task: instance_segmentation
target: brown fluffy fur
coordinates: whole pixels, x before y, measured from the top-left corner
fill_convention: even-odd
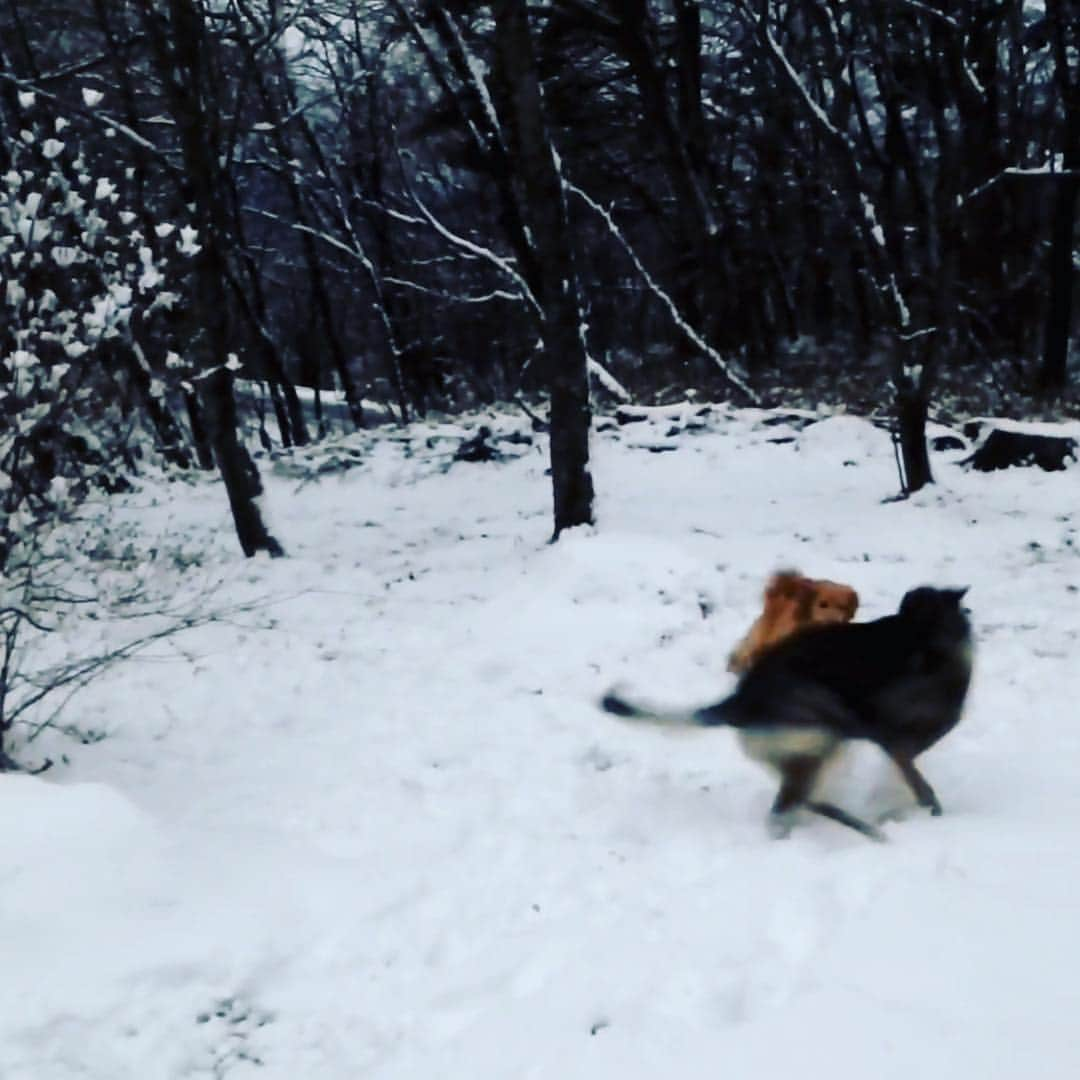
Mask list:
[[[858,607],[858,595],[850,586],[826,580],[810,579],[792,570],[784,570],[773,575],[764,591],[764,610],[729,656],[728,670],[740,675],[752,667],[763,654],[781,641],[810,626],[836,624],[851,621]]]

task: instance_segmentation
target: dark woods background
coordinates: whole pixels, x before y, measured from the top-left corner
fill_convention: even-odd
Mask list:
[[[300,407],[293,385],[342,389],[352,424],[365,424],[379,401],[399,419],[516,398],[550,413],[557,528],[587,519],[588,365],[594,396],[626,389],[649,400],[688,390],[745,401],[834,401],[896,417],[910,489],[923,483],[922,426],[931,402],[965,411],[1024,411],[1069,399],[1075,216],[1080,173],[1080,0],[699,0],[502,0],[493,4],[420,0],[0,0],[0,172],[56,169],[41,147],[61,117],[69,153],[77,138],[87,174],[112,181],[142,241],[153,236],[181,301],[160,312],[135,308],[118,332],[79,359],[81,386],[97,385],[90,414],[134,416],[177,463],[219,460],[236,509],[257,492],[258,479],[235,436],[233,370],[267,382],[281,440],[298,444],[318,435],[319,414]],[[197,253],[182,258],[154,232],[162,222],[197,229]],[[8,306],[0,353],[27,347]],[[246,550],[272,545],[255,518],[239,530]],[[63,278],[63,269],[46,258],[39,274]]]

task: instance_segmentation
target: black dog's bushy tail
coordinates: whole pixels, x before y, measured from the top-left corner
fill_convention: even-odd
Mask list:
[[[616,716],[623,718],[636,718],[643,715],[643,711],[638,707],[631,704],[613,692],[609,691],[603,697],[600,702],[600,708]]]
[[[620,718],[643,721],[661,726],[676,727],[705,727],[722,725],[729,722],[725,702],[703,708],[679,709],[669,709],[643,703],[634,704],[610,690],[604,695],[599,704],[602,709]]]

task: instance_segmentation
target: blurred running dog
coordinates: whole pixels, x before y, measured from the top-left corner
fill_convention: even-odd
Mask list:
[[[746,671],[770,648],[806,627],[849,622],[855,616],[859,601],[857,593],[849,586],[831,581],[810,579],[791,569],[775,573],[767,584],[764,594],[764,610],[729,656],[728,671],[740,674]]]
[[[768,651],[742,676],[734,693],[717,704],[684,712],[633,704],[610,692],[600,704],[614,715],[673,726],[733,726],[747,755],[778,772],[781,786],[771,809],[770,826],[776,835],[787,835],[795,811],[801,806],[881,841],[881,831],[831,803],[814,799],[814,787],[822,769],[846,740],[860,738],[875,742],[893,760],[918,802],[936,816],[942,812],[936,794],[914,764],[914,759],[948,733],[959,721],[971,676],[972,644],[970,624],[960,601],[967,590],[920,587],[905,594],[897,613],[871,622],[824,626],[811,633],[795,634]]]

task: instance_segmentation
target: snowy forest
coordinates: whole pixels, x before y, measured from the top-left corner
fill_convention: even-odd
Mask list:
[[[814,1075],[818,1054],[836,1079],[1077,1076],[1073,958],[1080,947],[1080,876],[1071,857],[1080,767],[1077,458],[1080,451],[1080,0],[0,0],[0,810],[10,827],[0,866],[0,1076],[5,1080],[358,1077],[474,1080]],[[968,587],[977,661],[964,722],[926,759],[946,812],[929,819],[875,748],[854,738],[828,783],[890,842],[878,845],[817,819],[775,844],[761,827],[773,790],[719,733],[670,740],[604,715],[596,704],[614,684],[677,703],[716,701],[735,685],[724,661],[760,610],[765,581],[785,567],[858,590],[858,622],[891,614],[914,585]]]
[[[2,144],[8,514],[54,478],[123,473],[136,443],[178,467],[221,467],[245,552],[277,549],[253,502],[259,482],[236,433],[251,403],[237,404],[235,377],[258,381],[262,439],[300,446],[327,429],[320,399],[302,409],[296,387],[339,393],[355,428],[388,413],[398,420],[518,398],[550,410],[557,529],[591,520],[586,469],[590,393],[650,399],[688,392],[749,403],[832,402],[895,417],[908,491],[930,480],[923,430],[929,407],[1033,411],[1037,402],[1069,400],[1075,220],[1080,162],[1080,23],[1074,3],[723,3],[574,0],[532,5],[340,0],[4,2],[0,15],[0,129]]]

